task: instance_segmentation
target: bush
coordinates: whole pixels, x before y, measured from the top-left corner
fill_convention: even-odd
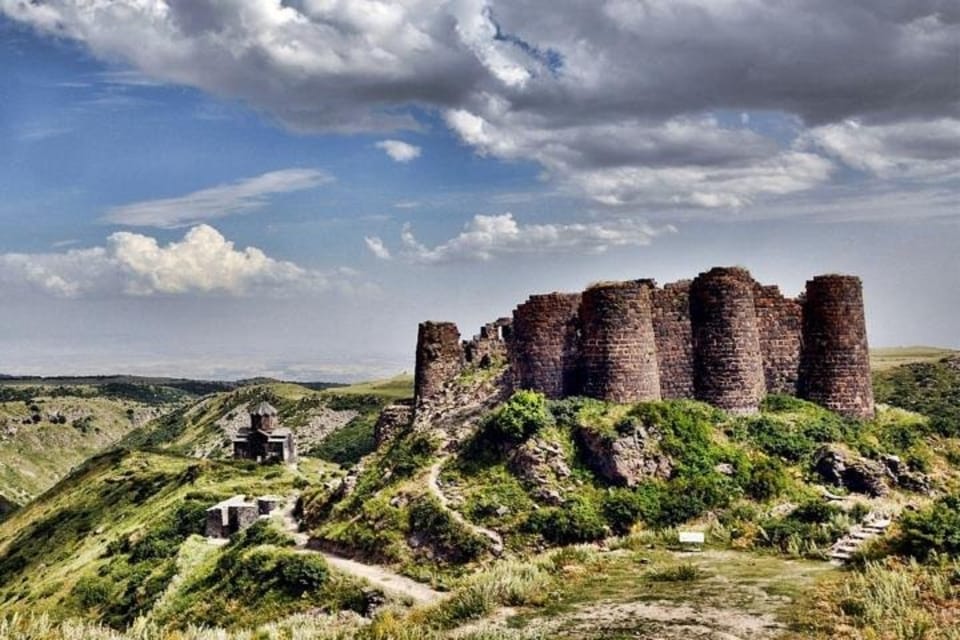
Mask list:
[[[325,583],[328,575],[328,568],[323,556],[312,554],[295,554],[281,557],[279,564],[279,572],[284,588],[294,595],[299,596],[304,593],[317,590]]]
[[[901,533],[895,544],[901,552],[924,560],[934,553],[941,553],[955,556],[960,555],[960,494],[951,494],[941,498],[921,511],[904,514],[901,524]]]
[[[637,521],[656,522],[660,513],[660,495],[662,490],[659,485],[651,484],[644,484],[635,489],[615,488],[609,489],[604,497],[603,506],[603,512],[607,522],[616,535],[626,535]]]
[[[540,534],[545,540],[555,544],[567,544],[596,541],[603,538],[607,533],[606,523],[599,509],[592,502],[581,496],[575,496],[562,506],[544,509],[534,512],[527,521],[527,529],[531,532]]]
[[[546,400],[542,394],[531,391],[522,390],[517,392],[505,403],[484,419],[483,429],[490,436],[503,438],[514,441],[521,441],[531,436],[542,428],[553,424],[553,417],[548,408]]]
[[[695,565],[691,563],[685,563],[680,565],[652,571],[646,575],[648,580],[666,582],[684,582],[697,580],[703,576],[702,571]]]
[[[773,458],[764,458],[754,464],[750,472],[749,479],[745,488],[747,493],[753,498],[759,501],[765,501],[777,497],[785,491],[788,485],[788,479],[783,465]]]
[[[423,535],[442,556],[451,562],[462,563],[476,559],[487,547],[486,541],[454,520],[450,513],[432,498],[423,498],[411,504],[409,512],[409,526],[410,530]]]
[[[732,479],[714,472],[705,475],[691,478],[679,478],[672,481],[662,495],[660,501],[660,512],[657,518],[657,525],[668,527],[679,525],[699,516],[708,510],[725,507],[741,495],[741,491]]]

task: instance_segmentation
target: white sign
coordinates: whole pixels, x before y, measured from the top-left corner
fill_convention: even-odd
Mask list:
[[[685,531],[678,532],[679,542],[685,544],[704,544],[705,540],[705,535],[703,532]]]

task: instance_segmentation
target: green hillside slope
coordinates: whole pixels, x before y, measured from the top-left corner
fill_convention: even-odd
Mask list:
[[[105,386],[57,387],[41,386],[0,386],[0,495],[15,503],[23,504],[50,487],[71,469],[92,455],[112,445],[134,429],[160,416],[191,396],[181,391],[166,388],[116,384]]]

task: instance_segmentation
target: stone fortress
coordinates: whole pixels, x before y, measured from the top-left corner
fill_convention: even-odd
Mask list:
[[[758,284],[746,269],[736,267],[716,267],[689,280],[658,287],[653,280],[597,283],[581,293],[554,293],[534,295],[514,309],[512,316],[486,325],[474,339],[462,342],[455,323],[425,322],[419,325],[415,377],[415,406],[423,406],[465,371],[510,365],[500,379],[505,391],[526,389],[538,391],[553,399],[579,395],[617,402],[629,402],[668,399],[698,399],[737,415],[755,413],[766,393],[785,393],[809,400],[849,417],[870,418],[874,412],[861,282],[855,275],[820,275],[808,281],[804,293],[795,299],[783,296],[777,287]]]

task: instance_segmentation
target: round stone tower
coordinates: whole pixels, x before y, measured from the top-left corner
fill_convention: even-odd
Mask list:
[[[755,413],[765,393],[765,382],[757,319],[753,300],[754,281],[746,269],[732,267],[724,268],[718,267],[700,275],[693,281],[690,291],[690,306],[694,348],[694,377],[696,398],[733,413],[744,414]]]
[[[861,282],[856,276],[832,275],[816,276],[807,282],[803,305],[802,335],[803,341],[798,389],[800,396],[849,417],[868,418],[874,416],[874,405]]]
[[[463,353],[458,327],[452,322],[420,322],[418,334],[415,369],[415,397],[418,403],[436,394],[444,384],[458,375],[463,367]]]
[[[540,295],[534,295],[514,310],[511,336],[508,340],[508,350],[516,388],[538,391],[553,399],[580,393],[578,309],[580,304],[580,294],[551,293]]]
[[[581,360],[583,364],[585,395],[614,402],[629,402],[661,399],[659,370],[653,323],[653,305],[651,293],[656,284],[649,280],[633,281],[601,284],[590,287],[583,293],[580,307],[581,329]]]

